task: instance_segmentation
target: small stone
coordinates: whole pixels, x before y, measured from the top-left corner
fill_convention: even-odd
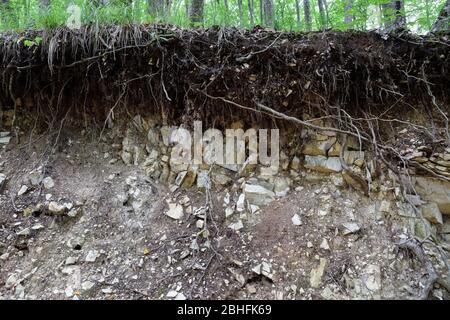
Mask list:
[[[319,209],[318,211],[318,215],[322,217],[327,215],[329,211],[330,210],[324,209]]]
[[[18,232],[17,233],[18,236],[28,236],[32,233],[31,232],[29,228],[25,228]]]
[[[309,241],[307,243],[307,247],[310,248],[312,248],[313,247],[313,243]]]
[[[421,206],[422,212],[423,217],[432,223],[437,224],[443,224],[443,218],[439,208],[437,204],[432,202],[431,202]]]
[[[384,200],[381,202],[380,209],[378,209],[382,212],[389,213],[391,210],[391,205],[390,201]]]
[[[300,216],[298,214],[294,214],[294,215],[291,219],[291,220],[293,224],[293,225],[298,226],[302,225],[302,222]]]
[[[76,264],[76,263],[78,259],[75,257],[71,256],[67,258],[66,257],[65,264],[66,265],[72,265]]]
[[[321,244],[320,243],[320,248],[325,250],[329,250],[330,248],[327,240],[325,239],[324,238]]]
[[[65,290],[65,293],[66,297],[71,298],[74,294],[73,288],[69,286],[69,288],[68,286]]]
[[[58,204],[57,202],[53,201],[51,203],[50,201],[48,208],[49,212],[56,215],[63,214],[66,210],[67,209],[66,206]]]
[[[251,285],[247,285],[247,290],[249,294],[255,294],[257,292],[255,286]]]
[[[72,218],[75,218],[78,214],[79,216],[79,214],[81,210],[81,208],[73,208],[67,213],[67,217],[68,216]]]
[[[235,231],[239,231],[240,230],[244,227],[242,221],[243,220],[238,220],[237,222],[233,223],[231,223],[228,227],[233,230]]]
[[[30,228],[33,230],[39,230],[44,229],[44,225],[43,225],[39,223],[34,225]]]
[[[175,298],[178,294],[178,292],[174,290],[170,290],[166,295],[167,298]]]
[[[204,225],[204,221],[202,220],[197,220],[196,223],[196,227],[200,229],[203,229]]]
[[[11,139],[11,137],[0,137],[0,144],[4,144],[5,145],[9,144],[9,143]]]
[[[245,195],[243,192],[241,195],[240,193],[238,200],[236,204],[236,210],[239,212],[243,212],[245,209]]]
[[[253,272],[259,275],[261,274],[261,269],[262,265],[260,264],[259,264],[254,267],[252,269]]]
[[[28,175],[28,179],[31,185],[33,186],[37,186],[42,182],[43,176],[40,170],[34,170]]]
[[[90,262],[92,263],[96,261],[96,260],[100,255],[98,251],[96,250],[90,250],[87,255],[85,259],[86,262]]]
[[[178,293],[175,298],[174,300],[185,300],[187,299],[185,295],[182,293]]]
[[[0,188],[6,180],[7,179],[5,174],[1,173],[0,174]]]
[[[109,288],[105,288],[101,290],[103,292],[101,293],[107,294],[111,294],[113,292],[112,288],[108,287]]]
[[[18,278],[17,278],[16,274],[11,274],[7,279],[4,286],[5,286],[6,289],[10,289],[11,288],[18,282]]]
[[[88,291],[92,289],[94,286],[96,284],[90,281],[84,281],[81,285],[82,290],[84,291]]]
[[[321,283],[324,272],[328,262],[327,259],[323,258],[320,258],[320,262],[318,267],[314,269],[311,270],[310,275],[310,283],[311,287],[315,288],[319,287],[320,283]]]
[[[19,196],[20,196],[26,193],[28,190],[29,189],[28,186],[24,185],[22,185],[17,194]]]
[[[227,218],[233,214],[234,214],[234,210],[232,208],[228,207],[225,209],[225,217]]]
[[[168,201],[167,202],[169,206],[169,210],[165,212],[166,215],[173,219],[178,220],[182,218],[184,214],[182,205],[176,203],[172,203]]]
[[[54,187],[54,182],[52,178],[51,177],[47,177],[43,179],[42,182],[45,189],[48,190]]]
[[[360,229],[359,225],[353,222],[347,222],[342,224],[344,228],[343,233],[343,235],[347,235],[355,233],[359,231]]]
[[[250,204],[259,205],[257,206],[265,205],[274,200],[275,198],[275,193],[271,191],[260,185],[245,184],[244,189],[245,197],[246,197]]]

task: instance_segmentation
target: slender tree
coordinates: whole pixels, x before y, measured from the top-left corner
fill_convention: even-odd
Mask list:
[[[192,25],[198,25],[203,23],[204,2],[204,0],[191,0],[189,11],[189,18],[191,22]]]
[[[304,5],[305,27],[306,31],[311,31],[312,27],[312,22],[311,13],[310,4],[309,0],[304,0]]]
[[[320,28],[323,29],[321,30],[326,29],[327,25],[325,9],[323,0],[318,0],[318,4],[320,17]]]
[[[259,0],[262,4],[262,24],[265,26],[270,27],[274,27],[275,20],[274,5],[274,0]]]
[[[252,0],[248,0],[248,4],[249,16],[250,23],[253,28],[254,25],[254,1]]]
[[[439,15],[437,19],[433,25],[432,30],[433,32],[444,31],[450,31],[450,0],[447,0]]]
[[[347,27],[353,22],[353,14],[351,13],[353,6],[353,0],[346,0],[344,8],[344,22]]]
[[[403,1],[402,0],[398,1],[392,1],[386,4],[382,4],[383,15],[385,30],[389,31],[398,30],[396,29],[406,28],[406,18],[404,12],[404,8]]]
[[[159,18],[164,17],[165,13],[165,1],[163,0],[147,0],[147,12],[153,17],[157,17]]]
[[[239,24],[242,28],[243,24],[243,5],[242,0],[238,0],[238,4],[239,16]]]
[[[39,3],[40,3],[40,7],[44,9],[48,8],[50,5],[50,0],[40,0]]]
[[[301,20],[300,5],[299,0],[295,0],[296,12],[296,17],[297,27],[300,31],[301,27]]]

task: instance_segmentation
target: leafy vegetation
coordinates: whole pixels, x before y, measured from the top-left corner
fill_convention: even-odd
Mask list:
[[[344,30],[348,29],[367,30],[386,27],[390,20],[396,19],[400,16],[404,19],[401,26],[417,33],[425,33],[431,30],[443,7],[448,5],[449,0],[406,0],[400,1],[382,0],[192,0],[61,0],[0,0],[0,30],[33,28],[40,29],[65,25],[73,13],[70,9],[71,4],[80,7],[80,19],[82,24],[105,24],[114,23],[118,24],[164,22],[184,27],[195,25],[208,26],[216,25],[227,26],[239,26],[245,28],[252,28],[257,25],[267,26],[278,30],[297,31],[321,30],[326,29]]]

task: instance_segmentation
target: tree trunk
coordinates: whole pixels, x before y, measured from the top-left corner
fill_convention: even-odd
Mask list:
[[[323,0],[318,0],[318,4],[320,17],[320,25],[321,23],[320,29],[322,30],[326,29],[327,23],[326,18],[326,14],[325,12]]]
[[[305,26],[306,31],[311,31],[312,27],[312,20],[311,15],[310,4],[309,0],[304,0],[304,4]]]
[[[393,1],[386,4],[382,4],[384,23],[386,31],[391,31],[399,29],[406,28],[406,19],[404,11],[403,1]]]
[[[150,16],[159,18],[164,16],[165,12],[165,1],[163,0],[147,0],[147,11]]]
[[[296,16],[297,26],[300,31],[301,28],[301,22],[300,5],[299,0],[295,0],[296,10]]]
[[[270,27],[274,28],[274,5],[273,0],[261,0],[263,1],[264,21],[265,22],[264,25]]]
[[[238,0],[239,17],[239,24],[241,28],[243,25],[243,5],[242,0]]]
[[[203,18],[204,0],[191,0],[191,2],[189,12],[189,17],[192,25],[195,26],[201,25],[203,22]]]
[[[50,5],[50,0],[40,0],[40,4],[41,8],[48,8]]]
[[[344,8],[344,14],[345,12],[344,18],[344,22],[347,26],[351,24],[353,21],[353,14],[349,12],[352,10],[353,4],[353,0],[346,0],[346,2]]]
[[[449,31],[450,29],[450,0],[447,0],[439,15],[432,28],[432,32],[445,31]]]
[[[254,6],[253,0],[248,0],[248,4],[249,16],[251,27],[255,26],[254,25],[254,10],[253,6]]]

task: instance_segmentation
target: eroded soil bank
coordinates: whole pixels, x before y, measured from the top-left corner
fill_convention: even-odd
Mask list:
[[[261,299],[448,299],[450,226],[450,151],[448,127],[449,44],[445,35],[433,38],[367,33],[316,33],[301,35],[275,33],[257,29],[250,32],[235,29],[181,30],[166,26],[71,30],[59,29],[51,32],[4,35],[0,44],[2,66],[0,161],[0,298],[89,299],[185,299],[238,298]],[[173,128],[193,129],[194,120],[201,120],[205,129],[280,129],[280,163],[278,168],[260,165],[182,164],[174,162]]]

